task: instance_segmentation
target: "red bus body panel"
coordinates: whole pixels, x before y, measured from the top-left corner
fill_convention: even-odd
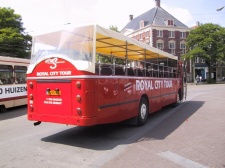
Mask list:
[[[58,64],[52,71],[51,66],[45,60],[39,63],[31,74],[28,74],[27,86],[28,94],[28,119],[34,121],[40,121],[74,125],[87,126],[108,123],[113,123],[125,120],[134,117],[138,116],[138,109],[141,96],[145,95],[149,102],[150,113],[160,110],[164,106],[176,102],[180,83],[177,78],[132,77],[124,76],[102,76],[77,70],[74,66],[65,60],[58,58]],[[59,92],[55,95],[51,95],[50,92],[54,93]],[[80,83],[80,87],[76,85],[78,81]],[[79,101],[76,97],[80,97]]]

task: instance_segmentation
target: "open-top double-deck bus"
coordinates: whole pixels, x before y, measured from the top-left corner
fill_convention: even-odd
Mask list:
[[[97,25],[91,25],[68,30],[64,30],[41,35],[33,37],[33,43],[31,61],[27,73],[28,101],[28,119],[36,122],[33,124],[37,125],[43,122],[48,122],[84,126],[90,126],[98,124],[113,123],[118,122],[132,118],[136,119],[138,125],[144,125],[147,119],[148,114],[159,110],[163,107],[171,104],[175,104],[183,99],[184,91],[184,86],[183,79],[184,75],[181,61],[177,60],[177,57],[125,36],[111,30],[106,29]]]
[[[0,56],[0,111],[3,112],[8,108],[27,104],[27,95],[26,76],[26,72],[30,61],[29,59],[10,57],[4,56]]]

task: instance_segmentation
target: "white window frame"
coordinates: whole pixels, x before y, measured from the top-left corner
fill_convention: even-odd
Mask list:
[[[180,47],[182,54],[186,54],[186,46],[185,42],[181,42],[180,45]]]
[[[149,31],[146,31],[145,33],[146,37],[149,37]]]
[[[165,49],[164,48],[164,42],[162,40],[158,40],[156,43],[156,48],[157,48],[161,50]]]
[[[163,37],[163,30],[157,30],[157,37]]]
[[[169,45],[170,53],[174,55],[175,55],[176,44],[175,41],[169,41]]]
[[[199,63],[199,57],[195,57],[195,63]]]
[[[201,63],[205,63],[205,59],[201,58]]]
[[[144,27],[144,21],[142,19],[139,23],[139,27],[142,28]]]
[[[169,31],[169,38],[175,38],[175,31]]]
[[[180,38],[186,38],[186,32],[180,32]]]

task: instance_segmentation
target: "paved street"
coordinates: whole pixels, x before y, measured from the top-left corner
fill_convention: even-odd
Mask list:
[[[106,164],[104,167],[137,167],[137,166],[146,168],[151,167],[163,167],[172,168],[185,167],[189,168],[204,167],[218,167],[225,168],[225,112],[224,108],[225,96],[225,85],[189,85],[188,90],[189,96],[187,101],[175,109],[170,111],[171,115],[170,115],[152,129],[145,134],[136,142],[128,146],[126,150],[115,158]]]
[[[172,168],[185,167],[196,168],[200,167],[225,168],[225,113],[224,109],[225,91],[225,84],[216,84],[214,85],[188,85],[188,96],[186,101],[175,108],[168,107],[150,116],[147,124],[142,127],[137,127],[127,124],[113,124],[101,126],[87,127],[77,127],[48,123],[44,123],[34,128],[33,122],[26,120],[26,107],[14,108],[5,113],[0,113],[0,168],[31,168],[47,167],[62,168],[96,168],[100,167],[105,168],[135,167],[147,168],[151,167],[156,168],[163,167]]]

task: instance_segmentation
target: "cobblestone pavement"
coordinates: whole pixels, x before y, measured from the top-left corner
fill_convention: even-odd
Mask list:
[[[225,84],[217,85],[192,85],[188,84],[188,100],[184,103],[174,109],[168,117],[162,122],[157,125],[136,142],[131,144],[120,154],[112,160],[111,160],[102,167],[107,168],[137,167],[146,168],[178,168],[182,167],[193,168],[207,167],[224,168],[225,166],[225,98]]]

